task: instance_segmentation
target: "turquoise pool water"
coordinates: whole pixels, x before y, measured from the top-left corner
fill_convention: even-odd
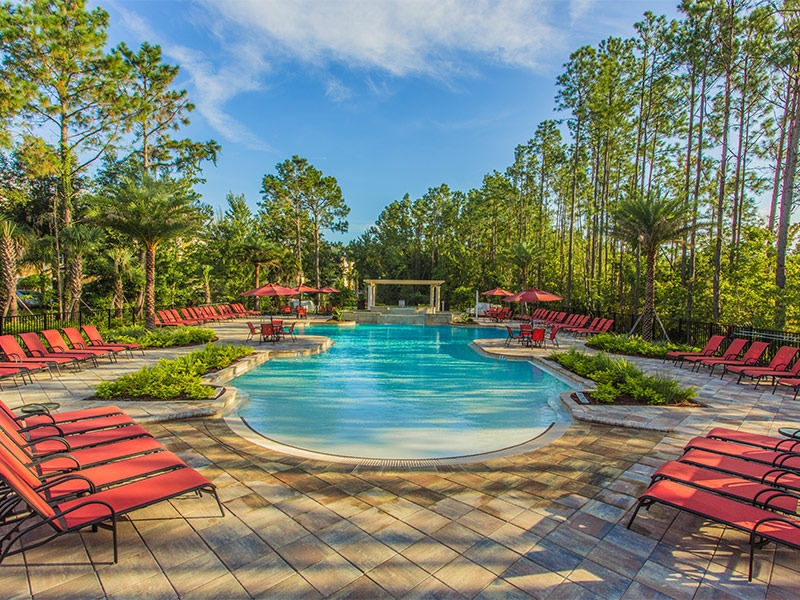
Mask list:
[[[483,357],[467,346],[472,339],[506,336],[497,329],[399,325],[359,325],[354,328],[315,326],[308,333],[330,337],[336,342],[329,351],[310,357],[273,360],[231,382],[250,397],[238,413],[253,430],[275,441],[310,450],[339,455],[378,458],[426,458],[460,456],[490,451],[522,443],[536,437],[554,422],[569,420],[557,398],[566,386],[525,361],[506,361]]]

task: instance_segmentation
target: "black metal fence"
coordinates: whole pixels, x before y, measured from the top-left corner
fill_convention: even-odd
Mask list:
[[[0,335],[13,334],[75,326],[79,327],[85,324],[104,325],[111,328],[115,322],[133,326],[144,323],[144,313],[134,307],[124,309],[120,314],[115,309],[92,309],[84,308],[75,314],[54,312],[40,312],[19,314],[15,316],[0,316]],[[157,306],[157,310],[172,308],[168,306]]]
[[[800,332],[759,327],[748,324],[723,324],[706,321],[667,317],[659,315],[659,319],[654,323],[654,338],[663,341],[665,332],[671,342],[701,347],[714,335],[723,335],[729,339],[743,338],[749,341],[761,341],[769,343],[769,347],[765,354],[765,358],[770,359],[780,346],[800,346]],[[611,331],[620,334],[627,334],[632,331],[639,317],[638,313],[614,311],[575,306],[574,303],[571,310],[565,305],[558,310],[613,319],[614,321]],[[641,333],[641,323],[633,333]]]

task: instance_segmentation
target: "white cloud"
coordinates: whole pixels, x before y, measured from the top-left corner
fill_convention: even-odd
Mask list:
[[[176,44],[158,34],[154,28],[137,14],[116,3],[112,3],[113,11],[120,16],[124,26],[142,39],[159,44],[167,60],[176,62],[181,68],[183,75],[188,76],[193,88],[190,95],[197,111],[220,136],[227,140],[241,143],[252,150],[273,150],[268,144],[260,139],[242,123],[230,115],[225,108],[228,102],[243,93],[257,91],[264,88],[263,78],[269,69],[269,64],[264,58],[262,50],[250,42],[238,41],[225,45],[223,57],[210,57],[200,50]],[[216,65],[214,59],[219,59]]]
[[[353,94],[351,89],[346,86],[341,80],[332,77],[327,81],[325,95],[335,102],[342,102],[351,98]]]
[[[316,65],[338,62],[353,66],[384,71],[392,75],[426,74],[444,78],[470,68],[467,54],[477,54],[499,63],[528,68],[540,68],[553,48],[563,45],[563,34],[549,22],[551,3],[544,0],[536,2],[520,0],[475,0],[468,2],[457,0],[342,0],[337,2],[265,0],[200,0],[217,16],[269,47],[276,44],[290,55]]]

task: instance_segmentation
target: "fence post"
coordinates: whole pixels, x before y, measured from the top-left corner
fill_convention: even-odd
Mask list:
[[[111,329],[112,321],[112,310],[110,307],[107,312],[107,320],[108,328]]]
[[[45,311],[44,313],[44,317],[43,322],[44,320],[44,325],[43,329],[48,329],[48,312]]]

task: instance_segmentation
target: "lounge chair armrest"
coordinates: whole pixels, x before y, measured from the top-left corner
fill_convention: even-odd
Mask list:
[[[69,459],[73,461],[75,466],[75,470],[80,469],[81,465],[78,459],[73,455],[67,452],[57,451],[45,455],[34,458],[30,464],[32,466],[40,466],[51,460],[60,459]],[[63,474],[71,471],[73,469],[62,469],[57,471],[53,471],[47,474],[50,475],[54,475]]]
[[[51,423],[40,423],[20,428],[19,431],[23,433],[27,433],[38,429],[45,428],[52,428],[56,430],[58,436],[64,436],[63,432],[57,424]]]
[[[56,410],[60,407],[60,403],[54,402],[45,402],[43,403],[30,403],[19,407],[19,412],[23,413],[38,414],[47,413],[49,414],[51,410]]]
[[[753,503],[756,505],[761,505],[766,508],[773,508],[770,504],[772,501],[778,498],[791,498],[800,501],[800,495],[795,494],[787,490],[766,489],[757,493],[753,499]]]
[[[797,453],[796,449],[800,444],[800,440],[793,440],[788,438],[782,440],[776,444],[775,450],[784,452]],[[785,447],[788,445],[788,448]]]
[[[61,436],[46,436],[48,437],[41,438],[28,443],[22,446],[24,448],[29,448],[33,447],[37,444],[48,441],[57,441],[63,443],[65,447],[65,450],[72,450],[71,446],[65,438]],[[47,454],[52,454],[51,452]]]
[[[49,419],[49,425],[54,425],[55,421],[51,414],[45,411],[39,412],[31,412],[15,417],[14,420],[19,423],[24,423],[25,419],[35,416],[45,417]]]
[[[800,525],[794,521],[776,516],[774,517],[767,517],[758,521],[753,527],[751,534],[751,544],[755,535],[760,535],[758,532],[758,528],[762,525],[766,523],[781,523],[795,528],[800,530]]]
[[[88,493],[94,493],[97,491],[94,483],[87,477],[79,473],[68,473],[46,482],[35,488],[38,492],[46,491],[55,486],[68,481],[78,480],[86,482],[88,485]]]

